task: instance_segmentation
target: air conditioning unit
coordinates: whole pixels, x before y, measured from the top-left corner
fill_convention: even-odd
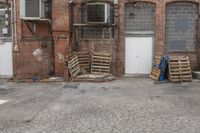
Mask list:
[[[101,24],[104,23],[102,24],[110,23],[111,21],[111,9],[110,4],[106,3],[88,3],[87,6],[87,23],[97,23]]]
[[[40,20],[44,19],[44,20],[49,18],[50,8],[49,4],[49,0],[20,0],[20,15],[22,19],[27,20]]]

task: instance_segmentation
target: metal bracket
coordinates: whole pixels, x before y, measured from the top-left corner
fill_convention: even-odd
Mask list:
[[[35,34],[37,30],[36,23],[28,21],[24,21],[27,27],[32,34]],[[31,24],[31,25],[30,26],[30,24]]]

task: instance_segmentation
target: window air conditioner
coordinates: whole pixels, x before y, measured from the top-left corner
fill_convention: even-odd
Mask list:
[[[110,23],[111,21],[111,11],[110,4],[106,3],[88,3],[87,6],[87,23],[101,23],[105,24],[106,23]]]
[[[20,15],[22,19],[27,20],[37,20],[48,19],[49,15],[48,17],[50,10],[49,12],[49,7],[48,0],[20,0]]]

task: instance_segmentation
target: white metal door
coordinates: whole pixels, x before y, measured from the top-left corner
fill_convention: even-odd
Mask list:
[[[9,77],[13,76],[13,65],[12,50],[12,42],[5,42],[2,44],[0,44],[0,77]]]
[[[152,63],[153,55],[153,37],[126,37],[125,50],[125,74],[150,74],[151,72]]]

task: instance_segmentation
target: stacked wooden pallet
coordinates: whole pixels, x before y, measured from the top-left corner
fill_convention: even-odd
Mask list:
[[[89,73],[90,71],[91,64],[90,53],[86,51],[80,51],[82,52],[77,52],[78,58],[79,63],[81,71],[84,73]]]
[[[155,55],[154,62],[151,73],[149,76],[151,79],[156,80],[158,81],[160,77],[161,70],[158,68],[161,62],[161,56],[156,56]]]
[[[110,73],[111,57],[111,55],[109,53],[99,52],[100,53],[94,52],[92,58],[91,69],[91,73],[97,74],[101,73],[100,74],[104,73],[106,74]]]
[[[67,60],[68,64],[69,72],[73,80],[76,76],[77,78],[77,76],[80,72],[80,67],[77,54],[75,51],[74,53],[70,54],[68,58],[68,62]]]
[[[192,81],[192,74],[190,64],[189,57],[170,57],[169,64],[169,75],[170,81],[175,82],[183,82]]]

